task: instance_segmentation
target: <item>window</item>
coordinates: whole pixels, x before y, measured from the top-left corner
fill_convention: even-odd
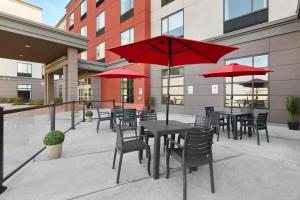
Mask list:
[[[96,57],[97,61],[99,61],[104,62],[105,54],[105,43],[103,42],[96,46]]]
[[[85,26],[81,28],[81,34],[82,36],[86,36],[87,38],[87,26]]]
[[[42,73],[42,79],[44,79],[45,73],[45,66],[43,65],[41,69]]]
[[[82,60],[87,60],[87,51],[85,51],[81,53],[80,56]]]
[[[269,107],[269,90],[268,75],[261,75],[257,76],[249,76],[233,77],[233,107],[237,107],[241,108],[243,107],[247,107],[251,108],[253,103],[254,108],[260,109],[264,109]],[[263,68],[268,68],[268,61],[269,57],[267,53],[262,55],[257,55],[234,59],[226,60],[226,64],[235,63]],[[226,78],[226,86],[225,93],[226,91],[225,106],[230,108],[231,102],[231,93],[232,95],[231,86],[231,78]],[[252,81],[253,83],[253,89],[252,86]]]
[[[121,101],[122,99],[122,93],[124,96],[124,103],[134,103],[134,80],[132,79],[128,79],[124,78],[122,82],[122,78],[121,81],[121,89],[122,87],[121,94]]]
[[[172,35],[174,36],[183,37],[184,35],[184,21],[183,12],[182,10],[174,14],[168,16],[162,19],[161,24],[162,30],[162,34]]]
[[[19,97],[22,101],[27,102],[31,100],[31,95],[32,87],[31,85],[19,84],[17,86],[17,91],[18,99]]]
[[[121,2],[121,7],[120,14],[121,12],[120,21],[122,22],[126,21],[128,19],[133,16],[134,12],[134,0],[120,0]]]
[[[87,11],[87,1],[85,0],[83,1],[82,2],[80,6],[81,10],[81,20],[82,20],[86,17]]]
[[[162,7],[174,1],[175,0],[161,0],[161,7]]]
[[[63,97],[63,90],[62,85],[58,85],[58,97],[62,99]]]
[[[69,28],[71,31],[74,26],[74,12],[72,12],[69,17]]]
[[[183,105],[184,103],[184,68],[182,67],[174,67],[170,69],[170,104],[179,105]],[[162,104],[166,104],[167,102],[167,96],[168,76],[168,71],[169,70],[165,69],[163,70],[162,71]]]
[[[121,2],[121,15],[122,15],[134,8],[134,0],[120,0]]]
[[[267,0],[225,0],[225,20],[230,20],[244,15],[249,14],[253,12],[267,8]]]
[[[91,99],[92,94],[91,85],[91,78],[82,78],[84,79],[79,79],[78,82],[78,91],[79,101],[90,101]]]
[[[130,44],[134,42],[134,28],[131,28],[121,33],[121,45],[123,45]]]
[[[97,16],[96,21],[96,32],[97,30],[96,35],[97,37],[103,34],[105,30],[105,11],[102,12]]]
[[[17,76],[20,77],[32,77],[32,65],[28,63],[18,63],[17,66]]]
[[[96,7],[97,7],[103,3],[105,1],[103,0],[96,0]]]

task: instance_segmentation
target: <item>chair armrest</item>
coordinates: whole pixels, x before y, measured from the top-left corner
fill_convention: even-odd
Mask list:
[[[170,142],[177,146],[181,148],[184,148],[184,145],[182,145],[176,142],[172,139],[167,137],[166,139],[168,143],[169,142]]]
[[[99,112],[100,116],[103,115],[107,115],[109,117],[110,116],[110,112]]]
[[[194,123],[186,123],[187,125],[194,126]]]
[[[140,136],[135,136],[123,137],[123,140],[134,139],[140,139],[146,137],[146,135],[138,135]]]

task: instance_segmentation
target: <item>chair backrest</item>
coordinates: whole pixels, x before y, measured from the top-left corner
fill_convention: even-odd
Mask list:
[[[198,127],[202,129],[206,130],[210,129],[211,125],[211,118],[210,116],[196,115],[195,121],[194,124],[195,127]]]
[[[211,112],[214,112],[214,107],[212,106],[207,106],[209,107],[205,107],[205,115],[208,116],[209,116]]]
[[[144,105],[142,108],[142,112],[147,112],[148,111],[147,106]]]
[[[211,116],[210,114],[211,120],[211,125],[214,126],[219,126],[220,124],[220,113],[218,112],[211,112]]]
[[[208,130],[196,129],[192,131],[187,131],[185,135],[185,141],[183,153],[183,157],[184,161],[190,165],[198,166],[196,165],[204,162],[202,161],[207,161],[212,158],[212,147],[213,135],[213,131],[212,129]]]
[[[266,126],[267,124],[267,122],[268,112],[264,113],[258,113],[257,120],[256,118],[256,123],[258,127],[261,126]]]
[[[123,115],[122,120],[126,122],[127,121],[132,121],[136,120],[137,116],[136,111],[136,109],[124,109],[124,117]]]
[[[123,132],[120,125],[116,125],[115,128],[116,128],[117,136],[116,141],[116,145],[117,149],[123,149],[124,140],[123,139]]]
[[[240,112],[243,113],[251,113],[252,111],[253,110],[247,107],[244,107],[240,109]]]
[[[154,110],[154,112],[149,112],[145,111],[147,112],[142,112],[140,117],[140,121],[146,121],[157,120],[157,114]]]

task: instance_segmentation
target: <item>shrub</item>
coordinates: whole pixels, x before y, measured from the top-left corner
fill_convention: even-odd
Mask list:
[[[44,145],[50,146],[59,144],[63,142],[64,142],[64,133],[60,131],[56,130],[52,131],[50,131],[50,132],[46,134],[43,141]]]
[[[32,100],[30,104],[31,105],[44,105],[44,99],[35,99],[37,100]]]
[[[147,100],[147,106],[150,111],[152,110],[154,105],[155,105],[155,101],[154,97],[150,96],[149,96]]]
[[[88,117],[92,117],[93,116],[93,112],[91,111],[86,111],[85,116]]]
[[[8,103],[15,103],[17,101],[17,97],[11,97],[10,99],[9,97]]]
[[[289,122],[296,122],[297,120],[297,116],[300,111],[299,104],[299,98],[295,96],[288,96],[286,100],[286,106],[289,116]]]
[[[63,101],[63,99],[59,97],[55,97],[53,101],[55,102],[53,103],[62,103]]]
[[[9,101],[9,99],[5,97],[0,97],[0,103],[8,103]]]
[[[26,105],[26,103],[21,101],[17,101],[12,104],[14,105]]]

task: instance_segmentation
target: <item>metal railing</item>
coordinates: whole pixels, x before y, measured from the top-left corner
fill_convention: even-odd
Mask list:
[[[0,106],[0,194],[4,192],[7,188],[2,184],[14,175],[25,166],[30,162],[34,160],[37,156],[43,152],[46,148],[45,146],[40,149],[26,159],[23,163],[16,167],[16,168],[6,175],[4,175],[4,134],[5,132],[4,127],[5,119],[5,115],[14,114],[19,114],[23,112],[36,110],[45,108],[49,108],[48,112],[50,119],[50,127],[48,131],[56,130],[56,122],[58,113],[57,108],[62,105],[66,111],[70,112],[71,118],[70,122],[70,126],[64,131],[65,134],[76,127],[80,123],[85,121],[85,111],[87,102],[91,102],[91,104],[99,103],[112,103],[112,106],[116,105],[114,100],[107,100],[105,101],[76,101],[60,103],[54,103],[47,105],[45,105],[30,107],[21,108],[9,110],[4,110],[4,108]],[[77,104],[82,107],[82,119],[79,120],[79,122],[75,122],[75,105]]]

